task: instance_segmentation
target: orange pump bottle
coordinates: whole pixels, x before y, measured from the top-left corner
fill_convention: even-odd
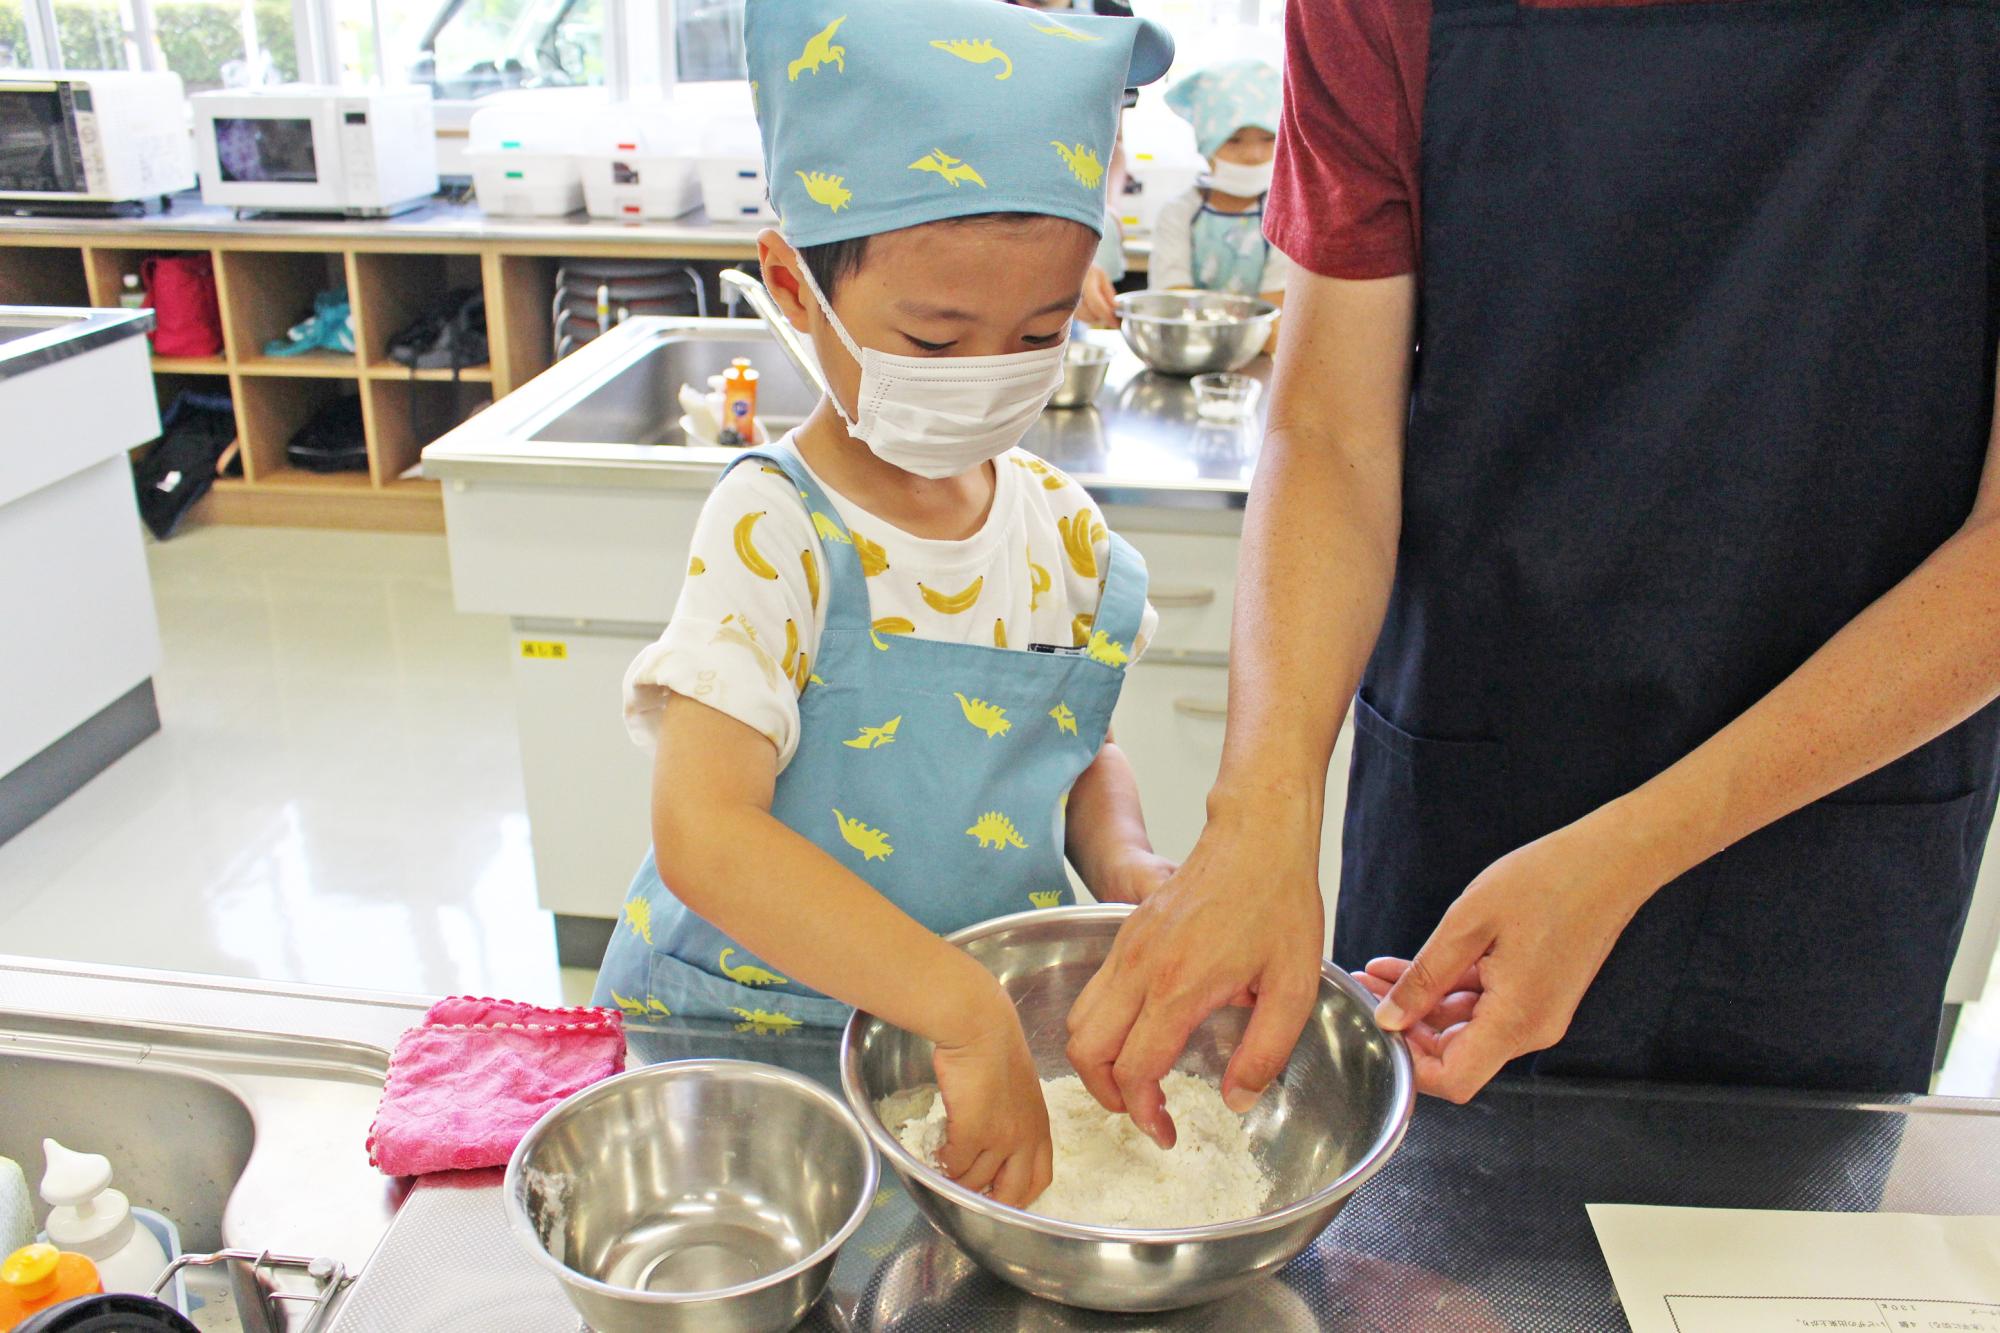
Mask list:
[[[44,1242],[19,1249],[0,1262],[0,1330],[12,1330],[30,1316],[73,1299],[102,1292],[102,1285],[93,1261],[80,1254],[61,1251]]]
[[[734,359],[723,377],[723,420],[721,424],[725,441],[748,445],[755,443],[757,390],[759,374],[745,357]]]

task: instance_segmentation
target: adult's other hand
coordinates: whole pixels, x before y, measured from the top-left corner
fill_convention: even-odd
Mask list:
[[[1102,328],[1116,328],[1119,322],[1115,304],[1117,291],[1109,275],[1100,267],[1093,265],[1086,274],[1082,300],[1078,309],[1078,317],[1092,326]]]
[[[1124,924],[1103,967],[1079,996],[1069,1016],[1069,1060],[1097,1100],[1112,1112],[1123,1111],[1161,1146],[1173,1146],[1176,1132],[1160,1087],[1196,1027],[1217,1009],[1230,1004],[1255,1006],[1247,1030],[1226,1071],[1221,1091],[1228,1106],[1246,1112],[1283,1069],[1316,1001],[1324,923],[1316,873],[1316,830],[1300,827],[1274,837],[1269,830],[1212,821],[1183,867],[1145,900]]]

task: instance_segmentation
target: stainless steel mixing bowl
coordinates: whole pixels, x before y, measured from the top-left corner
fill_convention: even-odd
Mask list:
[[[649,1066],[609,1079],[566,1099],[532,1128],[513,1154],[503,1186],[510,1227],[539,1264],[555,1275],[582,1318],[597,1333],[665,1333],[677,1330],[772,1333],[794,1326],[821,1295],[840,1247],[864,1220],[879,1183],[879,1165],[858,1122],[829,1090],[801,1075],[746,1060],[695,1060]]]
[[[1218,1298],[1291,1261],[1329,1224],[1349,1195],[1377,1172],[1400,1144],[1412,1112],[1415,1084],[1403,1040],[1383,1034],[1373,1020],[1373,999],[1341,970],[1323,963],[1319,1001],[1285,1072],[1245,1119],[1254,1148],[1275,1186],[1264,1214],[1229,1224],[1173,1230],[1129,1230],[1059,1222],[1005,1206],[955,1184],[903,1149],[878,1110],[883,1100],[933,1083],[930,1043],[860,1012],[847,1025],[842,1048],[842,1089],[867,1133],[930,1222],[993,1274],[1038,1296],[1098,1310],[1148,1312],[1180,1308]],[[1072,1073],[1065,1056],[1067,1011],[1103,961],[1130,907],[1099,905],[1031,912],[981,923],[950,936],[999,978],[1015,1002],[1040,1073],[1045,1079]],[[1247,1024],[1248,1010],[1226,1008],[1197,1029],[1178,1068],[1218,1081]]]
[[[1152,369],[1169,374],[1185,376],[1238,370],[1260,355],[1279,313],[1278,307],[1264,300],[1221,293],[1187,292],[1137,292],[1122,295],[1114,302],[1124,337],[1135,353]]]
[[[1062,382],[1049,401],[1049,407],[1057,409],[1074,409],[1090,406],[1103,388],[1112,360],[1112,351],[1098,342],[1082,339],[1073,339],[1064,358]]]

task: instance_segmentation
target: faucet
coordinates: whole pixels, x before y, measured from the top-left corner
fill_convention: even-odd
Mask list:
[[[720,284],[735,297],[739,297],[748,303],[764,321],[800,372],[824,394],[832,395],[815,355],[785,317],[761,281],[738,269],[729,268],[719,274]]]

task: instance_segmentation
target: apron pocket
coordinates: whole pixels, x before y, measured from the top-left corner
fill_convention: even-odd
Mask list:
[[[801,996],[781,989],[748,987],[714,975],[675,956],[655,950],[650,960],[648,998],[665,1004],[674,1017],[701,1018],[734,1022],[740,1031],[781,1035],[802,1026],[837,1028],[845,1024],[853,1009],[826,996]]]
[[[1708,1079],[1867,1091],[1922,1090],[1929,1080],[1942,998],[1978,866],[1969,824],[1982,793],[1972,792],[1950,800],[1916,803],[1816,802],[1740,842],[1665,890],[1706,892],[1709,900],[1681,978],[1659,977],[1678,989],[1659,1051],[1665,1077],[1682,1065]]]
[[[1495,740],[1446,740],[1423,737],[1395,725],[1358,695],[1353,702],[1356,736],[1343,829],[1341,890],[1336,909],[1334,958],[1350,971],[1381,955],[1412,956],[1444,912],[1477,873],[1516,845],[1504,814],[1507,766],[1505,747]]]

